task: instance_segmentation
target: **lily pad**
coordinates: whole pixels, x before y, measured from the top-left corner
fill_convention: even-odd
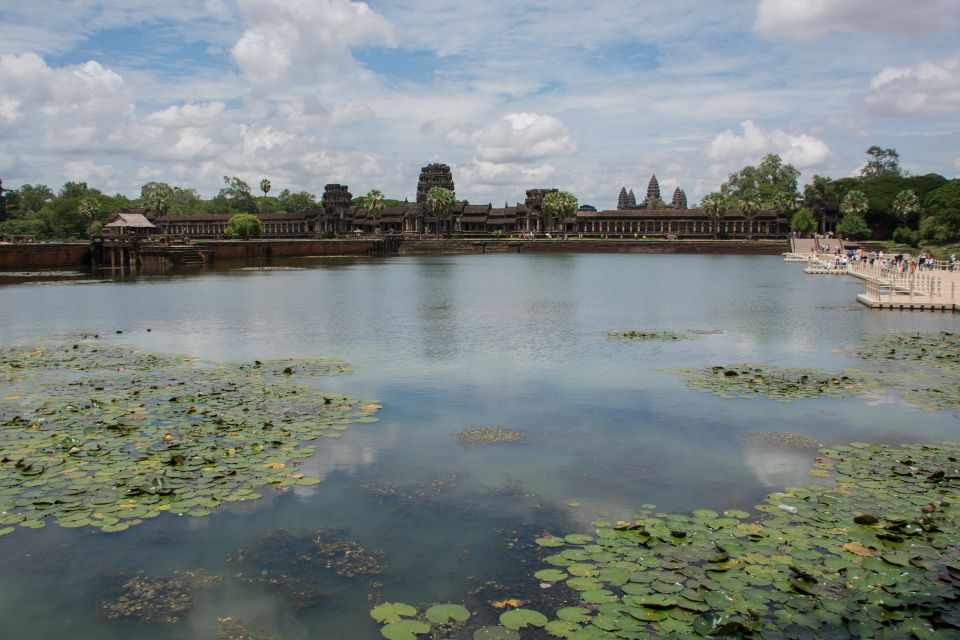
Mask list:
[[[430,625],[417,620],[400,620],[400,621],[389,623],[382,627],[380,631],[382,636],[388,640],[417,640],[415,636],[430,633]]]
[[[383,603],[373,608],[370,612],[371,617],[378,622],[395,623],[399,622],[403,617],[412,617],[417,615],[416,608],[404,603]]]
[[[545,626],[548,621],[547,617],[536,611],[525,609],[516,609],[505,612],[500,615],[500,622],[502,626],[508,629],[517,630],[528,626],[541,627]]]
[[[425,617],[431,622],[437,624],[446,624],[451,621],[462,623],[466,621],[470,616],[470,612],[463,606],[458,604],[437,604],[428,608],[425,613]]]

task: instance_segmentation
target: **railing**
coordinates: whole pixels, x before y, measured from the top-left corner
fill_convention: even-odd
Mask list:
[[[943,301],[946,297],[952,302],[956,302],[958,282],[951,280],[944,284],[942,274],[929,269],[925,271],[903,272],[900,267],[885,268],[878,261],[871,265],[865,261],[853,261],[847,267],[848,273],[858,275],[867,281],[867,297],[879,301],[885,298],[892,301],[896,296],[900,301],[907,296],[911,302],[918,298],[922,301]]]

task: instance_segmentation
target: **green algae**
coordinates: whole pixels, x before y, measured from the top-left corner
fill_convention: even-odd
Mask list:
[[[813,369],[784,368],[770,365],[750,364],[718,365],[695,368],[673,368],[665,371],[684,377],[689,388],[713,393],[722,397],[735,398],[754,398],[761,397],[783,402],[804,398],[830,397],[837,398],[866,393],[875,386],[870,380],[858,372],[851,370],[836,372]]]
[[[303,383],[303,379],[349,372],[349,365],[328,358],[271,360],[244,365],[204,363],[187,356],[144,352],[80,335],[55,336],[34,344],[0,348],[0,447],[0,524],[35,528],[50,520],[65,528],[94,527],[112,534],[167,512],[203,518],[225,503],[259,499],[256,489],[270,485],[282,489],[319,482],[298,471],[298,460],[312,456],[317,446],[306,443],[340,435],[348,426],[374,421],[379,405],[362,402]]]

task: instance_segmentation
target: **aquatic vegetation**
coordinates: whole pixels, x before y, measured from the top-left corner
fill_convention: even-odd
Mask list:
[[[243,570],[232,577],[244,583],[280,592],[285,601],[297,608],[309,607],[326,598],[330,575],[351,579],[380,575],[385,571],[385,554],[379,550],[372,550],[349,538],[346,530],[323,528],[314,531],[290,531],[282,529],[269,531],[254,544],[237,550],[227,559]]]
[[[120,588],[117,597],[113,600],[101,603],[100,610],[108,619],[122,619],[173,624],[179,622],[180,616],[192,608],[195,592],[209,587],[219,582],[218,577],[200,572],[179,571],[168,577],[136,576],[125,581]]]
[[[810,435],[801,433],[791,432],[776,432],[768,431],[747,434],[746,439],[768,445],[790,448],[804,449],[808,448],[817,449],[823,445]]]
[[[643,331],[628,330],[626,331],[612,331],[608,332],[607,337],[611,339],[637,341],[655,341],[666,342],[690,339],[696,337],[691,333],[684,333],[669,331],[651,331],[647,332]]]
[[[216,640],[273,640],[273,636],[264,630],[257,628],[253,628],[246,624],[241,620],[230,617],[223,617],[218,619],[218,624]]]
[[[377,421],[373,416],[381,406],[330,393],[299,380],[350,371],[348,365],[327,358],[267,360],[246,365],[201,363],[187,356],[148,353],[96,340],[66,340],[57,337],[38,344],[0,349],[0,384],[6,385],[0,400],[0,536],[14,526],[41,528],[49,519],[64,527],[95,527],[105,532],[118,532],[165,512],[202,517],[224,503],[258,499],[256,489],[267,485],[281,489],[320,482],[299,472],[297,460],[313,455],[316,447],[304,443],[322,438],[337,438],[351,425]]]
[[[901,363],[918,364],[947,369],[960,369],[960,334],[949,332],[938,332],[934,333],[919,333],[911,335],[897,334],[885,334],[865,339],[851,352],[864,361],[883,365]]]
[[[437,604],[430,606],[421,616],[416,607],[403,603],[381,603],[370,610],[370,617],[384,625],[381,629],[381,635],[388,640],[415,640],[416,636],[431,633],[432,637],[444,637],[458,629],[469,619],[470,613],[464,606],[457,604]]]
[[[523,439],[523,433],[511,430],[501,426],[491,427],[467,429],[460,432],[456,435],[457,441],[462,444],[489,444],[501,442],[516,442]]]
[[[665,371],[684,377],[689,388],[711,392],[722,397],[732,397],[746,398],[763,397],[783,402],[788,402],[801,398],[828,397],[842,397],[861,394],[872,388],[870,382],[862,375],[854,371],[834,372],[820,370],[783,368],[769,365],[741,364],[725,366],[712,366],[697,368],[674,368]]]
[[[757,509],[765,515],[754,519],[747,512],[698,510],[688,515],[654,513],[646,508],[640,520],[619,522],[595,521],[595,536],[572,537],[544,536],[550,575],[539,572],[536,577],[561,580],[579,592],[578,601],[557,610],[545,629],[554,637],[577,639],[727,636],[748,638],[917,637],[950,637],[960,632],[960,562],[956,550],[960,541],[960,513],[955,505],[960,495],[960,444],[886,446],[857,443],[823,450],[815,465],[833,478],[833,486],[811,485],[772,494]]]

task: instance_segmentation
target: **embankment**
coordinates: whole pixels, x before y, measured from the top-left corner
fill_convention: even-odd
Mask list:
[[[28,243],[26,244],[0,244],[0,269],[13,269],[59,267],[82,267],[90,264],[90,243]]]
[[[530,240],[452,239],[404,239],[399,248],[399,254],[404,255],[467,253],[619,253],[642,254],[694,254],[779,255],[790,250],[787,240],[716,240],[616,240],[578,239],[563,240],[555,239]]]

